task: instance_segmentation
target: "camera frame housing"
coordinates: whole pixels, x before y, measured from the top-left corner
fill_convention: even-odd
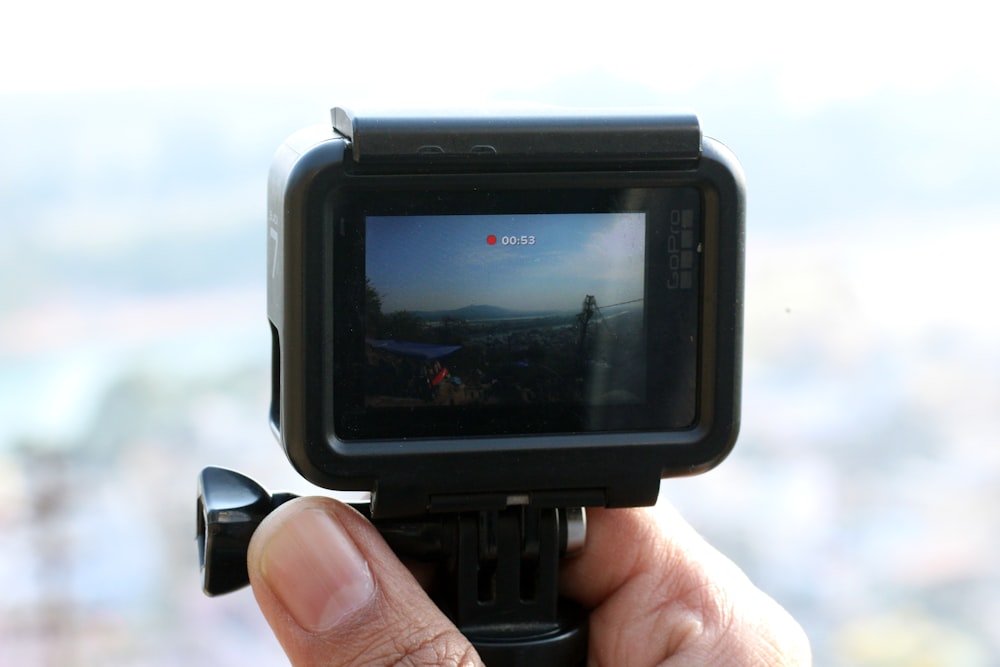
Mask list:
[[[290,137],[273,159],[268,188],[268,313],[272,336],[272,427],[293,466],[307,480],[324,488],[372,492],[372,517],[409,517],[428,513],[494,510],[519,504],[540,507],[635,506],[655,504],[661,478],[704,472],[721,462],[733,447],[739,430],[742,334],[745,198],[742,168],[727,147],[702,135],[696,116],[688,112],[540,113],[505,115],[359,115],[338,108],[333,110],[333,127],[309,128]],[[370,438],[340,438],[335,411],[344,403],[335,370],[359,350],[349,347],[346,302],[357,302],[366,276],[345,262],[334,211],[357,193],[411,196],[429,211],[436,193],[547,192],[628,189],[695,189],[701,202],[696,339],[691,341],[694,407],[689,424],[589,431],[485,433],[411,437],[404,432]],[[647,275],[667,268],[648,258]]]

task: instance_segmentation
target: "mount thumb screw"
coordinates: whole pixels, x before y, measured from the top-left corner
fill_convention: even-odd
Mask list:
[[[224,594],[241,588],[249,583],[247,567],[247,551],[251,536],[263,519],[278,506],[294,498],[294,494],[282,493],[270,494],[255,481],[235,471],[216,467],[207,467],[200,473],[197,504],[197,539],[204,592],[211,596]]]

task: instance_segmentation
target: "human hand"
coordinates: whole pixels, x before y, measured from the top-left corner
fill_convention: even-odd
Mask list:
[[[736,566],[705,542],[671,507],[660,507],[656,517],[645,509],[588,510],[587,546],[581,554],[562,563],[561,592],[591,610],[588,664],[612,666],[748,666],[787,667],[811,664],[808,639],[788,613],[752,584]],[[386,665],[470,667],[483,664],[472,646],[438,608],[365,518],[335,500],[313,497],[288,502],[269,515],[253,535],[248,554],[248,570],[256,599],[294,667],[319,666]]]

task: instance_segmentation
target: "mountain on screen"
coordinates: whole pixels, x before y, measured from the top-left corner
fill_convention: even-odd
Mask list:
[[[414,311],[414,314],[427,321],[438,321],[448,318],[467,321],[498,320],[532,317],[542,317],[560,314],[556,311],[544,311],[511,309],[490,305],[479,304],[466,306],[459,309],[427,311]]]

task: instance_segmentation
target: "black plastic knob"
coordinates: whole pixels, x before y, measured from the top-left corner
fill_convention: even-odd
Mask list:
[[[204,592],[211,596],[224,594],[241,588],[249,583],[247,567],[247,551],[252,534],[264,518],[276,507],[296,496],[292,494],[282,493],[272,495],[252,479],[235,471],[216,467],[207,467],[200,473],[197,506],[197,539]]]

